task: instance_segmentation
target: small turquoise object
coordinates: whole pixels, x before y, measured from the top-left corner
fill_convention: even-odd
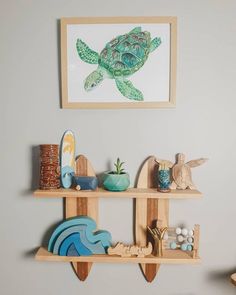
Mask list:
[[[104,177],[103,184],[104,188],[110,191],[126,191],[130,184],[130,178],[128,173],[118,174],[113,174],[109,172],[105,172],[107,173],[104,173]]]
[[[170,244],[170,248],[173,250],[175,250],[177,248],[177,244],[175,242],[171,242]]]
[[[170,185],[170,174],[169,170],[159,170],[158,173],[159,189],[162,190],[168,190]]]
[[[189,244],[183,243],[181,246],[181,250],[183,251],[187,251],[188,245]]]
[[[187,247],[187,251],[192,251],[193,249],[192,245],[188,244]]]

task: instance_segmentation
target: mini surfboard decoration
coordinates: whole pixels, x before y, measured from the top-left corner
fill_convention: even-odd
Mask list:
[[[106,254],[107,250],[111,245],[111,234],[107,231],[101,230],[97,231],[97,225],[95,221],[91,218],[87,216],[77,216],[79,217],[70,218],[62,222],[54,231],[50,239],[48,247],[48,251],[56,255],[65,256],[88,256],[94,254]]]
[[[65,219],[82,215],[90,217],[98,224],[98,198],[92,198],[94,197],[89,198],[83,197],[76,198],[72,197],[66,197],[65,200]],[[75,174],[78,176],[89,176],[96,177],[94,170],[88,159],[85,156],[81,155],[76,159],[75,166]],[[93,263],[83,262],[76,262],[72,264],[74,270],[78,277],[81,281],[85,281],[89,273]]]
[[[75,169],[75,140],[73,132],[69,130],[67,130],[64,134],[61,141],[61,149],[60,153],[61,167],[61,183],[64,188],[70,188],[72,184],[72,177],[74,173]]]
[[[147,227],[153,228],[155,225],[157,220],[161,220],[164,227],[168,227],[168,211],[169,201],[168,199],[142,198],[136,198],[136,203],[135,242],[142,247],[145,247],[149,242],[153,242],[151,235],[147,231]],[[156,178],[158,165],[155,161],[155,157],[151,155],[144,163],[140,171],[137,186],[139,188],[157,188],[157,180]],[[152,282],[154,279],[159,269],[160,265],[156,264],[140,264],[141,269],[145,277],[148,282]]]

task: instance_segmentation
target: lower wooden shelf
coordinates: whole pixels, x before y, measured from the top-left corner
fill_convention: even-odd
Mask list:
[[[65,262],[84,262],[107,263],[131,263],[154,264],[195,264],[200,263],[200,257],[193,258],[190,253],[177,250],[164,250],[163,257],[156,257],[152,255],[145,257],[124,257],[105,255],[78,256],[74,257],[70,256],[61,256],[55,255],[47,251],[44,247],[40,247],[36,254],[35,259],[39,261]]]

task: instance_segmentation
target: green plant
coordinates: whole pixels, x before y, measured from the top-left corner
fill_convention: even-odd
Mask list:
[[[114,165],[116,169],[117,170],[113,171],[113,174],[123,174],[124,173],[124,169],[122,167],[124,163],[123,161],[122,163],[118,157],[116,163],[114,163]]]

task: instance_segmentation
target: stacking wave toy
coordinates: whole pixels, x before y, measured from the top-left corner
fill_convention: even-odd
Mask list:
[[[96,230],[96,222],[91,218],[87,216],[79,216],[72,218],[68,219],[61,223],[54,231],[50,238],[48,247],[48,251],[56,255],[65,256],[88,256],[94,254],[106,254],[107,250],[111,245],[111,235],[108,231],[100,230]]]

